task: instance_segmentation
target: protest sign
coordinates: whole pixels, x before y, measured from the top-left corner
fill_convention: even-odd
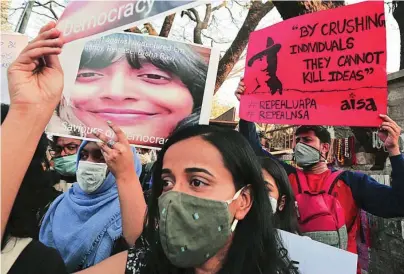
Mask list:
[[[293,265],[298,269],[300,274],[325,274],[323,273],[332,274],[355,274],[357,270],[357,254],[355,254],[312,240],[307,237],[303,237],[284,231],[278,230],[285,248],[287,249],[289,258],[293,261]]]
[[[157,16],[163,16],[167,14],[171,14],[181,9],[187,9],[192,7],[198,5],[197,1],[188,1],[184,0],[176,1],[140,0],[133,0],[115,1],[111,0],[103,1],[94,1],[89,0],[85,1],[70,1],[59,20],[57,27],[63,34],[64,39],[67,43],[79,39],[92,36],[98,34],[106,35],[118,31],[122,31],[131,27],[142,24],[152,19]]]
[[[17,57],[23,49],[27,46],[28,42],[28,38],[27,36],[15,33],[2,33],[1,36],[1,103],[10,104],[10,99],[8,89],[7,70],[10,65]]]
[[[378,115],[387,113],[386,39],[384,6],[383,2],[366,1],[362,3],[296,17],[250,34],[244,80],[246,87],[246,95],[241,98],[240,117],[249,121],[274,124],[364,126],[379,126],[381,121]]]
[[[65,85],[61,102],[54,114],[47,128],[47,132],[53,135],[77,137],[92,140],[95,132],[102,132],[110,138],[113,134],[106,122],[111,121],[125,132],[130,143],[139,146],[158,148],[162,146],[171,132],[178,126],[201,123],[208,124],[219,57],[219,51],[198,45],[173,41],[165,38],[120,32],[86,42],[75,41],[75,48],[70,47],[61,63],[65,74]]]

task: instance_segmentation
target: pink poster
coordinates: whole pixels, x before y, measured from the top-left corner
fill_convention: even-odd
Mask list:
[[[361,126],[378,126],[380,122],[379,115],[387,112],[386,40],[384,2],[369,1],[357,4],[297,17],[254,32],[250,35],[245,74],[246,94],[241,98],[240,117],[249,121],[275,124]]]

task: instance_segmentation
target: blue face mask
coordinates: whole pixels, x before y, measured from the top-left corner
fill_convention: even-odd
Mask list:
[[[76,175],[76,171],[77,153],[72,155],[56,158],[54,159],[55,169],[58,173],[64,176],[74,176]]]

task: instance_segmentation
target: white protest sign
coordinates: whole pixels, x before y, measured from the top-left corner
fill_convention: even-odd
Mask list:
[[[15,33],[2,33],[1,36],[1,103],[9,104],[10,102],[8,87],[7,74],[7,70],[10,64],[16,59],[19,54],[25,47],[28,43],[28,38],[27,36]]]
[[[288,251],[289,258],[296,262],[295,266],[298,267],[299,273],[304,274],[355,274],[357,270],[357,262],[358,256],[355,254],[312,240],[307,237],[303,237],[283,231],[278,230],[283,241],[284,246]]]

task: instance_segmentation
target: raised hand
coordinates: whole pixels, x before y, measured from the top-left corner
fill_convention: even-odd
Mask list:
[[[109,169],[113,174],[117,180],[126,176],[131,176],[136,175],[134,159],[134,156],[129,143],[124,133],[121,129],[110,122],[107,123],[117,136],[117,141],[115,142],[114,140],[107,137],[104,134],[97,132],[96,136],[103,142],[98,144],[100,147],[105,159]]]
[[[391,156],[395,156],[400,154],[399,141],[400,136],[401,132],[401,129],[396,122],[386,115],[380,115],[380,116],[383,121],[381,125],[379,130],[378,135],[380,139],[384,144],[385,147]]]
[[[8,81],[11,104],[11,107],[21,106],[25,107],[34,105],[54,108],[60,100],[63,88],[63,72],[58,57],[61,52],[64,42],[60,36],[61,32],[55,28],[55,22],[50,22],[41,29],[38,36],[28,44],[26,48],[22,51],[18,57],[10,66],[8,70]]]
[[[235,90],[235,95],[238,100],[240,101],[242,95],[244,94],[245,90],[245,85],[243,80],[245,79],[241,78],[238,86],[236,92]]]

